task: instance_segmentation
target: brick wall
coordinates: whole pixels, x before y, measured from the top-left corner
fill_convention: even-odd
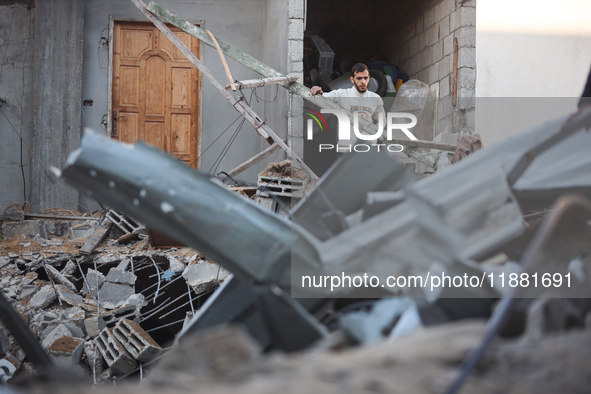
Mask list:
[[[476,76],[475,53],[475,44],[476,0],[431,0],[426,2],[415,13],[384,37],[383,46],[391,61],[408,72],[410,77],[428,83],[434,91],[438,92],[437,124],[433,140],[455,144],[463,133],[474,131],[474,96]],[[457,104],[452,106],[454,41],[456,37],[458,42]]]
[[[304,26],[305,4],[305,0],[288,0],[288,73],[298,75],[300,84],[303,82]],[[303,158],[304,145],[303,132],[302,124],[296,120],[301,119],[303,100],[301,97],[292,94],[290,97],[288,120],[288,144],[294,153]]]

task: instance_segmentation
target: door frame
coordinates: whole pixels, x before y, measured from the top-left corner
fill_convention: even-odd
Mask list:
[[[107,134],[111,139],[112,133],[112,124],[113,120],[112,105],[112,93],[113,71],[113,60],[114,22],[140,22],[145,23],[149,21],[133,18],[118,18],[111,15],[109,17],[108,66],[107,113]],[[202,146],[202,106],[203,102],[202,97],[202,82],[203,80],[201,71],[199,74],[199,88],[197,93],[199,102],[198,114],[197,116],[199,124],[197,132],[198,133],[197,168],[200,168],[200,158]],[[189,22],[200,28],[204,28],[205,20],[198,20]],[[200,60],[202,59],[203,49],[203,43],[201,42],[199,46],[199,53],[197,55]]]

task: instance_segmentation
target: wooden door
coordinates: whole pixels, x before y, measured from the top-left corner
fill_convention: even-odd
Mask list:
[[[200,106],[199,97],[200,83],[199,72],[175,46],[151,23],[115,21],[113,30],[112,129],[112,137],[123,142],[133,143],[139,139],[173,155],[192,167],[198,168],[198,146],[200,139]],[[199,56],[199,40],[175,27],[168,26],[195,55]]]

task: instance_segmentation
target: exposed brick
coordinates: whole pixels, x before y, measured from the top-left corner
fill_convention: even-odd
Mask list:
[[[288,22],[288,39],[296,39],[301,40],[304,36],[303,19],[289,19]]]

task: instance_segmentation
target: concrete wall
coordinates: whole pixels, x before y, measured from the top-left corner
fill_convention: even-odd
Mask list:
[[[32,144],[34,103],[33,88],[33,65],[35,21],[35,9],[20,5],[0,6],[0,89],[0,98],[7,102],[0,108],[0,213],[6,206],[17,203],[21,204],[30,199],[31,186],[30,167]]]
[[[287,34],[286,1],[268,0],[249,0],[187,1],[162,0],[158,3],[191,22],[204,21],[204,26],[218,37],[260,60],[267,61],[280,71],[287,72],[285,38]],[[129,0],[86,0],[83,87],[83,99],[93,101],[93,107],[84,107],[83,124],[97,130],[105,130],[100,121],[107,112],[107,66],[104,53],[107,46],[109,17],[145,21],[144,17]],[[240,115],[207,80],[202,78],[202,117],[201,164],[200,169],[210,171],[241,121],[242,117],[218,140],[213,142]],[[249,124],[245,123],[229,151],[213,171],[217,173],[230,170],[264,149],[268,145]],[[275,109],[276,105],[268,105],[252,96],[252,107],[261,117],[265,118],[272,129],[286,139],[286,107]],[[216,50],[202,44],[202,62],[224,85],[228,81]],[[234,79],[240,80],[258,78],[258,74],[230,59],[226,58]],[[257,173],[264,167],[263,162],[240,174],[239,178],[255,182]],[[266,100],[274,98],[274,88],[265,88],[264,92],[258,89],[257,95]],[[284,92],[280,91],[279,100],[287,101]],[[245,98],[250,99],[250,91],[244,91]]]
[[[412,79],[417,79],[429,84],[434,91],[438,93],[437,118],[438,120],[433,139],[447,143],[456,143],[462,132],[472,132],[474,128],[474,93],[476,80],[475,45],[476,0],[461,1],[455,0],[429,0],[407,11],[405,18],[398,19],[398,27],[385,37],[383,46],[390,60],[406,71]],[[454,37],[458,42],[458,68],[457,93],[459,98],[455,107],[452,104]]]
[[[545,121],[574,111],[591,66],[591,24],[589,20],[591,13],[591,2],[587,0],[565,0],[559,3],[549,0],[478,0],[476,33],[478,78],[476,86],[477,102],[476,127],[485,142],[492,143],[525,130]],[[541,99],[551,96],[555,99]]]
[[[35,41],[35,71],[34,78],[35,100],[35,125],[33,139],[33,149],[31,201],[32,212],[56,207],[74,209],[78,209],[78,190],[66,185],[64,179],[56,179],[50,171],[51,165],[61,169],[65,164],[68,154],[79,146],[80,136],[82,65],[82,45],[84,22],[84,0],[55,0],[38,2],[36,6]]]

